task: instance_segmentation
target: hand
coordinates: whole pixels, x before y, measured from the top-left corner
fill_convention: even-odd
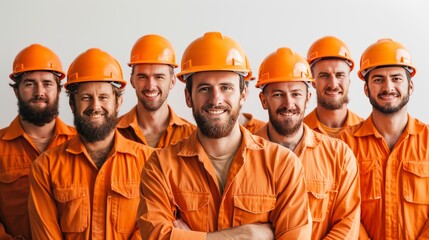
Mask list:
[[[207,236],[207,240],[219,240],[229,239],[250,240],[274,240],[274,232],[270,223],[265,223],[263,224],[249,224],[223,230],[218,232],[208,233]]]
[[[181,219],[178,219],[174,221],[173,224],[175,228],[177,228],[185,230],[191,230],[187,224]]]

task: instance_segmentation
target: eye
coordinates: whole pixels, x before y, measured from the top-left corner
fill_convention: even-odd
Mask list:
[[[298,92],[295,92],[293,93],[292,94],[293,97],[298,97],[302,96],[302,94]]]
[[[221,89],[223,91],[232,91],[233,89],[233,87],[231,86],[222,86]]]
[[[197,90],[200,92],[208,92],[209,91],[209,87],[201,87]]]

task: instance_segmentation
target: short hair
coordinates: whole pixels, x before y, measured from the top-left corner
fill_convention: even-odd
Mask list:
[[[192,82],[193,74],[191,74],[186,80],[186,90],[190,93],[188,94],[192,95],[192,86],[193,86]],[[243,76],[240,74],[238,74],[240,78],[239,82],[239,86],[240,92],[241,93],[243,92],[244,88],[248,86],[248,82],[247,85],[245,79],[244,81],[244,76]]]
[[[170,68],[169,68],[171,76],[172,75],[174,75],[174,67],[172,65],[168,65]],[[134,73],[134,69],[137,64],[133,64],[135,65],[132,65],[131,70],[131,77]],[[164,64],[166,65],[168,64]]]
[[[401,67],[403,66],[397,65],[385,65],[383,66],[378,66],[373,69],[367,73],[364,77],[365,83],[368,84],[370,72],[375,69],[390,67]],[[411,80],[411,73],[404,67],[402,68],[404,68],[407,80],[409,84]]]
[[[15,82],[13,83],[9,83],[10,86],[14,89],[18,89],[19,85],[22,81],[24,76],[30,73],[36,72],[34,71],[27,71],[29,72],[24,72],[20,74],[19,74],[14,78]],[[60,93],[62,86],[59,78],[60,77],[50,71],[45,71],[47,72],[51,72],[54,77],[55,81],[57,84],[57,89]]]

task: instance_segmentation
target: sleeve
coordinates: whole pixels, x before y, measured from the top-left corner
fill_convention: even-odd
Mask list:
[[[346,144],[342,143],[337,148],[337,158],[343,158],[344,165],[341,168],[341,176],[337,196],[334,203],[332,216],[331,219],[332,227],[328,235],[323,239],[358,239],[360,228],[360,204],[361,200],[360,193],[360,186],[357,162],[351,149]]]
[[[6,231],[3,224],[0,221],[0,239],[12,239],[12,236],[6,233]]]
[[[138,210],[137,221],[143,239],[153,240],[162,239],[197,239],[206,239],[207,233],[194,231],[185,230],[174,228],[173,223],[175,219],[175,214],[176,208],[171,199],[172,199],[168,182],[163,175],[159,163],[159,159],[158,152],[154,152],[146,164],[142,172],[140,188],[140,202]]]
[[[275,239],[311,239],[311,226],[312,224],[304,176],[303,167],[298,157],[291,152],[285,156],[271,156],[288,163],[282,166],[282,172],[278,177],[277,182],[278,194],[275,209],[270,214],[270,220],[275,230]]]
[[[28,205],[32,236],[33,239],[62,239],[62,233],[58,221],[58,214],[54,198],[50,190],[51,188],[49,178],[49,171],[42,163],[47,162],[47,158],[45,154],[42,154],[34,161],[32,167],[30,175],[30,189]]]

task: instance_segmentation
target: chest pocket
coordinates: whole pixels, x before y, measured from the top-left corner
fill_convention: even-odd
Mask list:
[[[69,188],[58,188],[54,189],[53,193],[58,205],[59,216],[60,220],[60,225],[63,232],[83,232],[88,226],[90,216],[89,207],[89,191],[88,187],[71,187]]]
[[[4,156],[0,156],[0,182],[3,183],[11,183],[23,177],[27,177],[29,175],[30,169],[32,162],[28,160],[26,160],[24,155],[2,155]]]
[[[134,183],[112,183],[112,189],[113,193],[111,197],[112,210],[111,212],[112,220],[115,226],[116,231],[120,233],[127,233],[134,232],[137,226],[136,223],[138,206],[139,204],[139,183],[138,182]]]
[[[314,222],[322,222],[325,218],[332,204],[332,197],[336,194],[337,190],[336,187],[338,186],[334,183],[330,182],[317,181],[311,180],[306,180],[308,196],[309,198],[309,203],[312,217]]]
[[[382,175],[382,168],[380,165],[379,161],[375,160],[365,160],[363,161],[359,161],[359,165],[361,193],[361,197],[362,201],[372,201],[381,199],[382,181],[383,176]]]
[[[276,204],[276,199],[274,196],[264,195],[235,195],[234,198],[234,205],[233,222],[234,226],[237,226],[245,224],[258,223],[264,223],[268,222],[269,214],[275,208]]]
[[[183,219],[188,225],[192,229],[196,231],[208,231],[209,201],[210,197],[210,193],[200,192],[176,192],[174,198],[174,203],[177,208],[179,212],[177,217]]]
[[[420,162],[422,161],[407,161],[403,163],[403,174],[402,172],[403,180],[403,196],[405,200],[412,203],[421,204],[429,204],[429,161]]]

